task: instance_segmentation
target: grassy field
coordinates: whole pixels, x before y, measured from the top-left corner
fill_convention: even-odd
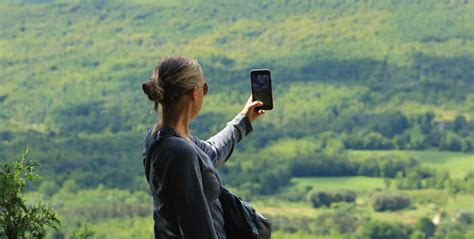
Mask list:
[[[304,178],[292,178],[292,185],[281,190],[279,194],[258,200],[253,203],[257,210],[268,216],[303,217],[315,218],[324,213],[331,212],[334,208],[313,208],[308,201],[293,202],[279,199],[278,195],[282,195],[294,192],[303,192],[306,188],[310,187],[314,190],[328,191],[332,190],[345,189],[354,190],[357,194],[357,206],[364,209],[373,219],[391,222],[401,222],[410,224],[415,222],[419,217],[427,217],[432,218],[442,212],[454,217],[458,212],[467,210],[474,211],[474,195],[468,195],[462,194],[454,195],[450,195],[447,190],[430,189],[410,190],[400,190],[394,189],[393,185],[387,189],[382,178],[359,177],[306,177]],[[408,208],[404,210],[393,212],[378,212],[374,211],[371,205],[371,193],[380,189],[389,190],[398,193],[402,193],[408,196],[412,200],[412,205]]]
[[[304,197],[303,201],[290,201],[281,199],[281,196],[297,192],[305,194],[308,188],[325,191],[325,190],[344,189],[348,189],[356,191],[359,194],[365,194],[377,188],[384,188],[385,186],[382,178],[360,177],[307,177],[303,178],[292,178],[290,186],[283,188],[277,195],[265,197],[252,203],[258,210],[267,215],[301,216],[313,217],[325,210],[326,209],[317,209],[312,208],[310,203]]]
[[[130,238],[153,238],[153,220],[151,216],[149,217],[138,217],[118,219],[108,219],[100,223],[95,224],[91,228],[95,233],[94,238],[100,239],[104,238],[121,238],[125,239]],[[120,230],[111,230],[111,228],[116,228]]]
[[[297,192],[306,192],[308,189],[325,191],[330,190],[348,189],[357,192],[357,204],[366,208],[373,218],[388,221],[400,221],[408,223],[419,217],[424,216],[432,217],[439,211],[443,211],[451,215],[455,215],[459,210],[474,210],[474,195],[460,195],[452,196],[448,194],[446,190],[435,190],[431,189],[419,190],[409,190],[399,191],[408,195],[414,202],[412,208],[398,212],[374,212],[370,205],[370,193],[377,189],[386,189],[384,179],[360,176],[354,177],[315,177],[293,178],[290,185],[280,190],[278,194],[267,197],[251,202],[258,210],[265,214],[270,216],[281,215],[292,217],[297,217],[301,216],[310,217],[316,217],[322,213],[332,209],[314,209],[308,201],[290,201],[282,199],[281,195],[286,195]],[[363,150],[358,151],[348,151],[349,157],[360,157],[394,155],[410,156],[415,158],[420,161],[422,165],[428,166],[440,170],[448,170],[452,178],[461,178],[468,172],[474,169],[474,155],[462,153],[431,151],[403,151],[395,150],[385,151],[377,150],[373,151]],[[394,190],[392,181],[390,190]]]
[[[303,233],[287,233],[280,231],[276,231],[278,232],[272,232],[272,238],[275,239],[285,239],[289,238],[296,239],[316,239],[314,238],[321,239],[336,239],[340,237],[336,236],[325,236],[317,235],[319,236],[305,234]]]
[[[361,176],[355,177],[316,177],[294,178],[291,180],[292,186],[284,190],[300,190],[305,188],[309,186],[315,189],[320,190],[332,190],[347,189],[352,190],[358,192],[364,192],[371,191],[377,188],[384,188],[385,186],[384,182],[382,178],[377,178]]]
[[[452,152],[436,151],[411,151],[389,150],[353,150],[349,151],[349,157],[360,157],[375,156],[394,155],[409,156],[414,158],[421,162],[421,164],[427,166],[442,170],[448,170],[452,178],[461,178],[465,176],[469,171],[474,171],[474,154]]]

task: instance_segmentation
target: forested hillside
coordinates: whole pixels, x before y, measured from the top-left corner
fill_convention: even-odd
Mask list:
[[[102,184],[108,187],[143,188],[141,153],[144,132],[157,120],[157,116],[150,113],[151,105],[141,91],[141,83],[151,75],[152,68],[161,57],[172,54],[191,55],[201,62],[210,91],[201,114],[192,125],[192,134],[205,138],[216,132],[240,110],[250,93],[249,69],[265,67],[272,69],[275,109],[254,125],[255,132],[243,143],[236,157],[244,159],[229,167],[244,169],[250,164],[259,166],[256,171],[264,170],[274,159],[288,162],[280,157],[317,159],[327,157],[342,157],[344,149],[417,149],[474,152],[474,30],[472,26],[474,5],[471,1],[353,1],[136,1],[79,1],[73,2],[51,1],[1,1],[0,6],[0,106],[0,150],[3,159],[17,151],[19,145],[30,145],[31,153],[44,164],[43,173],[59,184],[67,179],[72,179],[84,188]]]
[[[202,110],[191,126],[191,133],[204,139],[214,134],[240,111],[250,94],[249,71],[254,68],[268,68],[272,71],[274,108],[253,124],[254,131],[239,146],[225,166],[219,169],[226,185],[254,205],[272,220],[275,231],[274,238],[470,238],[474,235],[474,62],[474,3],[469,0],[356,0],[338,1],[326,0],[226,1],[222,0],[160,1],[108,1],[0,0],[0,162],[14,158],[20,149],[29,144],[29,156],[40,161],[39,174],[44,176],[29,187],[28,199],[50,201],[59,212],[65,228],[49,234],[50,238],[70,238],[73,228],[90,223],[98,238],[147,238],[152,234],[151,201],[143,174],[142,151],[144,134],[160,117],[150,112],[153,106],[142,91],[141,84],[151,76],[152,69],[162,56],[187,55],[198,58],[210,88]],[[436,216],[439,223],[435,225],[430,220]]]

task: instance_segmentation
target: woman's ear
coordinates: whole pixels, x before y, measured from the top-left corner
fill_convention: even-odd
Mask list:
[[[195,86],[191,92],[190,97],[191,95],[191,99],[193,102],[197,100],[198,96],[198,91],[195,89],[197,89]]]

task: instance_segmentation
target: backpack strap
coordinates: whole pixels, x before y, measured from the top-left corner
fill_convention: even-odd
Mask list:
[[[163,140],[170,137],[178,136],[174,129],[170,127],[161,127],[156,133],[152,134],[152,129],[148,130],[146,137],[150,137],[152,141],[145,145],[146,150],[143,156],[143,162],[145,173],[146,178],[149,184],[150,183],[149,178],[149,173],[150,173],[153,151],[158,144]],[[157,209],[153,209],[154,230],[155,236],[161,234],[161,221]]]
[[[147,179],[148,183],[149,181],[149,175],[151,163],[151,158],[153,149],[158,145],[158,143],[167,138],[170,137],[174,136],[179,137],[174,129],[170,127],[164,127],[160,128],[154,135],[149,135],[152,139],[151,143],[149,143],[146,149],[146,154],[145,154],[143,159],[143,163],[145,170],[145,175]],[[151,128],[148,132],[148,134],[152,134]]]

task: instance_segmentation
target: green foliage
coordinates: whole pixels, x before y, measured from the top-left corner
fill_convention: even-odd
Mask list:
[[[65,181],[62,186],[62,190],[66,192],[75,193],[79,190],[79,187],[76,182],[72,179],[69,179]]]
[[[334,234],[334,231],[341,235],[355,233],[358,228],[364,224],[371,220],[368,215],[364,211],[359,209],[353,204],[342,204],[342,206],[336,208],[334,212],[324,213],[318,216],[316,221],[317,225],[320,225],[316,233],[323,235]]]
[[[465,129],[467,126],[467,122],[464,116],[462,115],[457,115],[454,121],[454,128],[453,130],[458,133]]]
[[[428,238],[433,236],[436,229],[436,224],[435,226],[430,218],[423,217],[418,220],[414,226],[414,230],[422,232],[423,238]]]
[[[0,154],[4,156],[12,152],[15,145],[29,143],[34,146],[39,161],[51,167],[39,169],[59,185],[71,177],[81,187],[94,187],[101,183],[108,187],[136,189],[141,187],[142,171],[140,164],[131,164],[130,159],[138,157],[137,150],[142,147],[143,135],[159,116],[147,114],[151,106],[140,90],[139,84],[149,77],[151,70],[160,57],[172,54],[190,55],[199,59],[211,89],[200,116],[192,123],[192,133],[203,138],[211,136],[238,112],[250,93],[248,89],[248,70],[260,66],[271,68],[274,79],[275,109],[255,125],[254,133],[241,144],[244,150],[263,149],[284,138],[289,141],[316,137],[317,152],[336,157],[345,149],[436,149],[474,152],[474,140],[470,134],[474,129],[472,69],[474,52],[471,27],[473,3],[428,1],[422,2],[367,1],[332,2],[328,1],[288,1],[266,2],[242,1],[235,3],[205,0],[182,4],[146,0],[134,2],[67,2],[45,1],[33,4],[7,1],[0,3],[1,46],[0,67],[2,77],[0,89]],[[28,91],[28,97],[15,93]],[[254,54],[262,49],[266,49],[264,54]],[[324,138],[326,132],[334,136]]]
[[[452,231],[448,232],[445,238],[448,239],[464,239],[465,237],[464,238],[464,233],[463,233],[460,231]]]
[[[418,172],[411,170],[404,178],[403,175],[401,173],[397,175],[397,180],[396,185],[398,189],[421,189],[423,186],[421,177],[416,173]]]
[[[294,218],[282,215],[283,216],[271,216],[269,217],[272,223],[272,230],[290,233],[300,232],[309,234],[310,235],[317,235],[317,238],[328,236],[336,236],[339,238],[351,233],[355,233],[358,228],[369,220],[368,215],[364,211],[359,209],[353,204],[345,204],[340,207],[334,209],[334,211],[323,213],[314,218],[302,217]]]
[[[48,238],[71,238],[75,236],[84,238],[130,238],[134,235],[145,238],[150,236],[153,228],[151,215],[153,210],[153,205],[151,197],[147,191],[132,192],[128,190],[118,189],[108,189],[103,186],[98,186],[97,188],[91,189],[80,189],[74,192],[62,188],[56,193],[52,195],[44,195],[39,192],[30,192],[25,195],[28,201],[44,198],[48,200],[50,204],[58,213],[63,218],[61,227],[56,231],[48,230]],[[114,228],[117,230],[110,230]]]
[[[464,211],[460,211],[457,216],[457,220],[461,223],[465,225],[474,224],[474,211],[466,211],[462,210]]]
[[[472,162],[474,159],[474,155],[472,154],[449,152],[433,150],[427,151],[405,151],[395,150],[385,151],[387,150],[379,151],[370,150],[362,151],[356,150],[358,151],[347,151],[348,157],[360,161],[362,165],[364,161],[369,159],[386,158],[390,158],[408,159],[412,158],[416,160],[417,164],[424,168],[429,168],[436,174],[442,177],[448,177],[461,179],[468,175],[470,171],[474,170],[474,166]]]
[[[422,231],[415,231],[415,233],[414,231],[410,237],[410,239],[424,239],[426,238],[425,235]]]
[[[299,157],[292,162],[292,175],[297,177],[320,176],[351,176],[356,175],[356,168],[354,164],[350,163],[346,157],[342,156],[330,156],[322,154],[316,154],[318,155],[306,156],[308,157],[303,156]]]
[[[450,180],[449,185],[449,189],[451,193],[460,193],[458,192],[474,194],[474,171],[470,171],[463,179],[454,179]]]
[[[403,194],[399,194],[384,192],[377,192],[372,195],[372,206],[374,210],[379,212],[382,211],[395,211],[399,210],[404,209],[410,206],[411,202],[410,198]]]
[[[191,126],[191,132],[204,139],[214,134],[239,111],[249,94],[248,69],[264,66],[273,70],[275,109],[254,124],[254,132],[240,144],[233,157],[220,169],[225,182],[254,198],[260,193],[271,194],[291,187],[293,181],[297,186],[328,187],[356,187],[357,193],[383,186],[382,178],[348,177],[333,179],[291,179],[295,176],[345,176],[364,175],[374,177],[397,178],[409,189],[425,188],[448,189],[460,198],[472,193],[473,181],[461,178],[472,168],[472,154],[450,154],[439,150],[474,153],[474,69],[474,32],[472,26],[473,1],[373,1],[240,1],[236,2],[203,0],[183,3],[166,1],[126,1],[66,2],[32,1],[4,1],[0,3],[1,48],[0,55],[0,159],[13,152],[16,145],[31,144],[37,159],[47,167],[38,168],[49,180],[35,185],[65,211],[72,224],[89,220],[102,225],[93,228],[99,237],[128,238],[143,237],[140,229],[107,234],[107,228],[133,224],[137,229],[150,219],[142,219],[150,210],[150,196],[140,194],[147,190],[140,158],[144,132],[160,117],[148,113],[151,106],[140,90],[140,83],[149,77],[151,70],[160,57],[172,54],[191,55],[199,59],[211,89],[200,114]],[[375,157],[375,149],[428,150],[415,152],[417,164],[446,168],[450,174],[411,169],[405,158]],[[371,159],[359,162],[346,155],[345,149],[370,149]],[[332,227],[333,232],[326,232],[325,237],[344,238]],[[106,199],[88,203],[86,199],[107,195]],[[323,225],[332,225],[336,218],[328,216]],[[285,194],[294,201],[303,198],[296,194]],[[304,236],[285,231],[284,237]],[[59,202],[72,202],[70,211]],[[123,189],[111,193],[102,187]],[[68,225],[67,237],[76,225]],[[117,202],[109,198],[115,196],[121,199]],[[138,202],[127,202],[128,197]],[[141,219],[125,219],[133,216]]]
[[[437,226],[437,229],[434,236],[436,238],[456,239],[464,239],[465,230],[461,224],[457,223],[450,223],[448,224],[441,224]]]
[[[363,225],[358,231],[357,236],[362,239],[362,238],[367,239],[408,239],[412,233],[412,229],[408,226],[400,223],[390,223],[378,221],[372,221],[367,224]]]
[[[440,147],[441,149],[455,151],[461,151],[462,147],[462,138],[457,135],[457,134],[450,132],[448,132],[441,142]]]
[[[355,113],[349,121],[344,123],[343,127],[336,128],[335,130],[351,132],[350,137],[344,138],[344,144],[346,148],[355,149],[368,149],[372,150],[379,149],[421,149],[438,148],[442,150],[471,152],[473,150],[471,140],[466,131],[456,131],[453,129],[455,122],[444,122],[438,123],[434,122],[435,116],[433,112],[429,111],[423,114],[415,116],[409,119],[400,112],[390,113],[380,113],[376,115],[372,115],[365,113]]]
[[[94,230],[93,232],[87,224],[86,225],[76,229],[73,232],[73,239],[85,239],[92,238],[93,234],[94,236]]]
[[[361,160],[356,160],[353,162],[356,166],[357,170],[357,175],[375,177],[380,177],[395,178],[399,172],[403,175],[407,175],[409,170],[419,165],[419,161],[411,157],[400,156],[396,155],[380,155],[378,156],[370,156]]]
[[[354,191],[346,190],[341,190],[339,191],[331,191],[325,192],[315,191],[308,193],[308,198],[314,208],[318,208],[323,206],[328,207],[329,207],[334,203],[339,202],[343,202],[354,203],[356,199],[356,195]]]
[[[269,155],[261,154],[247,154],[236,157],[232,164],[226,165],[223,169],[224,179],[232,186],[238,186],[243,189],[246,190],[252,194],[268,194],[274,192],[284,185],[288,184],[292,176],[289,164],[284,164],[273,158]]]
[[[38,189],[38,191],[42,192],[43,194],[51,196],[56,193],[59,189],[59,187],[55,181],[43,181],[40,185]]]
[[[25,159],[28,153],[28,147],[18,156],[16,156],[16,160],[12,163],[7,161],[1,165],[0,180],[0,191],[2,192],[0,200],[0,236],[13,239],[29,237],[36,238],[43,238],[47,235],[45,227],[50,227],[57,230],[60,222],[55,213],[51,208],[40,203],[36,205],[28,205],[25,201],[22,195],[27,182],[39,178],[34,169],[39,165],[37,161]]]

